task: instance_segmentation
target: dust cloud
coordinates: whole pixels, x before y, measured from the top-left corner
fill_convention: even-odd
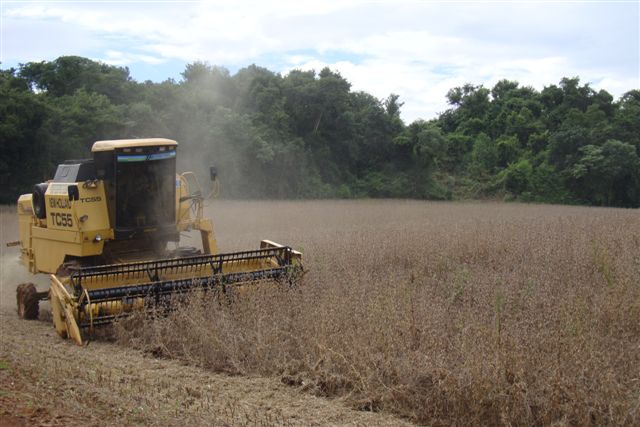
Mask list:
[[[33,275],[29,273],[27,269],[20,261],[20,246],[7,247],[5,243],[18,240],[19,234],[17,215],[15,206],[0,206],[0,307],[4,308],[11,307],[15,307],[15,290],[20,283],[29,282],[36,284],[38,290],[42,291],[48,289],[48,280],[46,275]]]

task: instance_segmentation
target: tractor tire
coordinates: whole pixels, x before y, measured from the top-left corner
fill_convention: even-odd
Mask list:
[[[37,319],[39,314],[39,303],[40,297],[34,284],[30,283],[22,283],[17,288],[17,309],[19,317],[25,319]]]

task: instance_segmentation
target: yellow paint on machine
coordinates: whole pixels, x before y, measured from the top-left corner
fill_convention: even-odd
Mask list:
[[[144,308],[147,289],[151,289],[158,284],[183,292],[183,288],[171,288],[171,283],[178,282],[197,288],[190,279],[209,280],[225,289],[229,280],[237,290],[261,278],[275,278],[292,268],[302,268],[301,253],[264,239],[258,250],[216,255],[218,250],[212,220],[203,217],[203,202],[206,198],[193,172],[174,173],[177,141],[161,138],[97,141],[92,147],[93,159],[67,162],[59,166],[56,180],[34,185],[34,193],[21,195],[17,203],[22,261],[31,273],[50,273],[49,297],[54,326],[58,334],[82,344],[81,328],[94,328],[94,317],[104,318]],[[175,206],[171,196],[162,200],[157,209],[143,211],[141,221],[115,223],[136,207],[118,200],[129,195],[134,200],[144,194],[167,194],[166,189],[175,190]],[[176,252],[168,257],[167,242],[179,241],[180,232],[200,231],[203,256],[190,258]],[[133,187],[127,184],[154,173],[151,179],[164,183],[162,187]],[[146,227],[145,216],[171,218],[175,215],[175,221],[158,223],[151,218]],[[115,267],[118,272],[77,275],[79,271],[108,270]],[[171,166],[163,169],[150,169],[155,160],[174,163],[162,163]],[[170,268],[151,271],[156,263],[170,264]],[[135,288],[145,290],[132,297],[131,290]],[[217,172],[212,168],[211,174],[214,184]],[[72,282],[72,277],[78,278],[82,283]],[[157,188],[145,192],[139,188]],[[39,292],[41,299],[47,292]]]

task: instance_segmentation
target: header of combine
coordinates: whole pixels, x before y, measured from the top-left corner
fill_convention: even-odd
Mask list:
[[[48,295],[51,300],[54,322],[59,335],[70,336],[81,344],[81,328],[89,329],[108,322],[137,308],[147,307],[167,300],[167,296],[193,289],[242,285],[264,280],[279,280],[301,269],[301,254],[288,247],[264,240],[258,250],[226,254],[218,254],[211,220],[203,218],[203,194],[195,175],[190,172],[176,174],[177,142],[169,139],[153,138],[105,141],[98,141],[92,146],[92,159],[71,160],[59,165],[53,179],[34,186],[33,193],[19,196],[18,211],[22,260],[31,273],[52,273],[50,292],[38,292],[33,285],[21,285],[18,290],[18,311],[25,317],[37,316],[37,302]],[[180,232],[199,229],[203,250],[179,247]],[[215,184],[216,174],[212,168],[211,177]]]

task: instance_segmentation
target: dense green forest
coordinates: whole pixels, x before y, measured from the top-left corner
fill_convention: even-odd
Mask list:
[[[0,69],[0,202],[14,202],[21,192],[30,192],[33,184],[52,177],[56,164],[64,159],[88,157],[91,145],[95,140],[144,137],[167,137],[180,141],[179,167],[203,173],[210,164],[218,167],[225,197],[262,198],[388,197],[438,199],[496,198],[527,201],[640,207],[640,90],[630,90],[617,101],[605,90],[596,91],[576,78],[566,78],[539,91],[504,79],[491,88],[469,84],[451,89],[447,95],[450,108],[432,120],[404,123],[400,116],[402,102],[394,93],[382,100],[364,92],[352,91],[348,81],[327,67],[319,72],[295,70],[284,76],[254,65],[242,69],[233,75],[225,68],[199,63],[187,64],[180,81],[138,82],[132,79],[128,70],[79,57],[61,57],[53,61],[27,63],[16,69]]]

